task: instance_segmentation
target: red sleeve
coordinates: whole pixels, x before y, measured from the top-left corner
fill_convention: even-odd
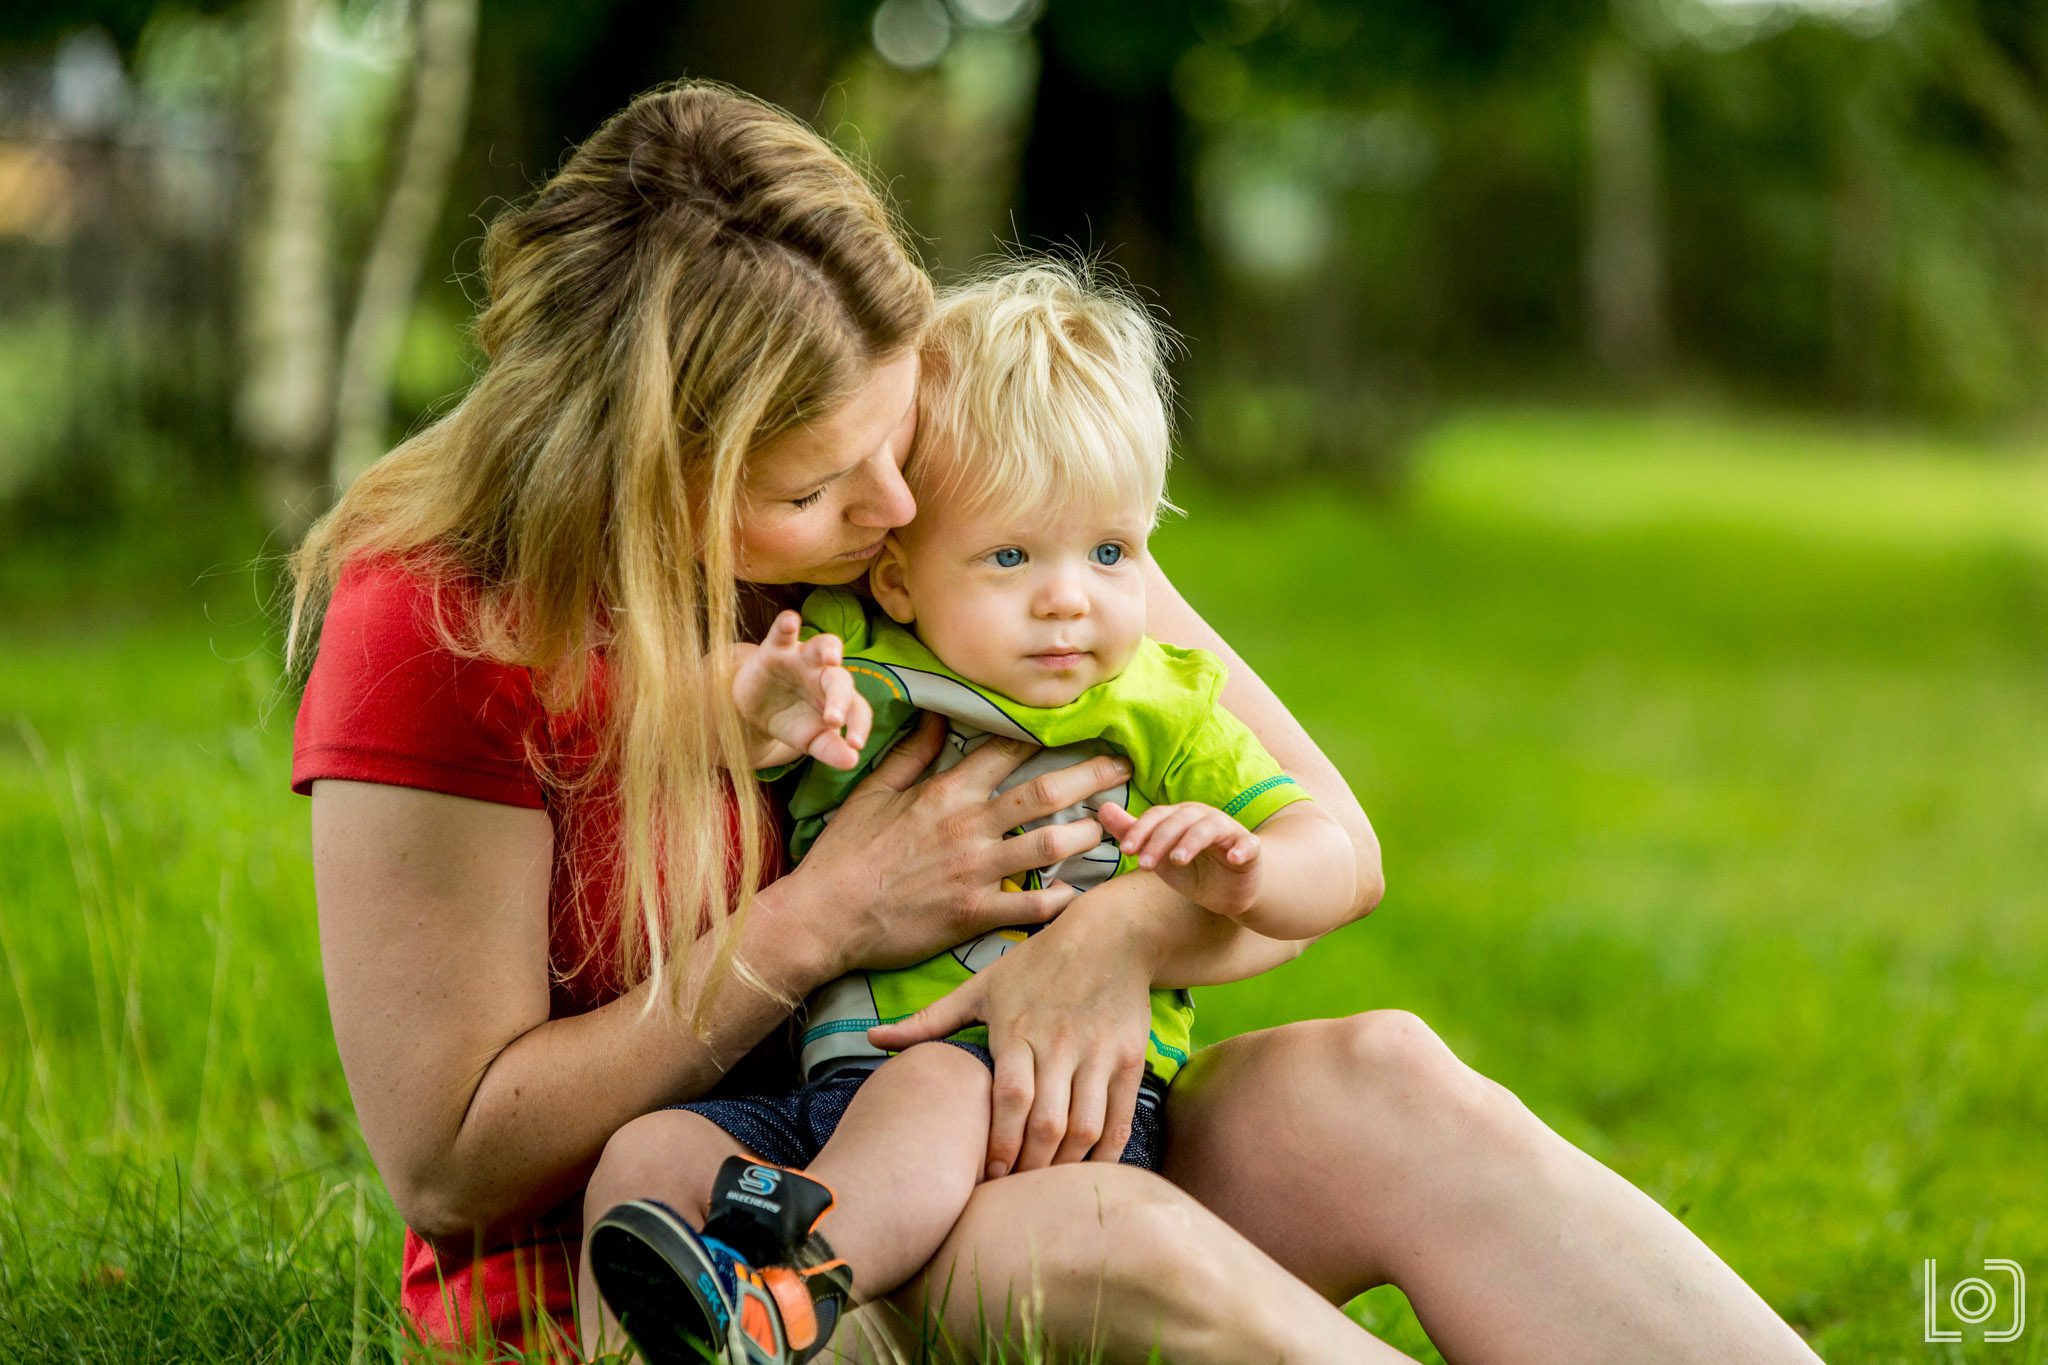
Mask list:
[[[438,636],[431,586],[421,575],[390,563],[352,567],[345,571],[326,612],[314,665],[297,715],[292,780],[294,791],[306,795],[315,779],[332,778],[410,787],[528,808],[544,806],[544,788],[530,761],[526,737],[542,714],[526,670],[486,660],[465,658],[447,649]]]

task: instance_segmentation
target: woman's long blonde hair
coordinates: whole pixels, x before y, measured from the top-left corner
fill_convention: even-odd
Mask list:
[[[737,801],[738,857],[726,821],[728,785],[750,782],[740,724],[706,661],[711,647],[738,634],[737,531],[745,456],[766,441],[833,411],[881,361],[914,344],[931,308],[931,286],[868,181],[818,135],[786,114],[725,86],[689,81],[645,94],[595,132],[530,201],[501,213],[487,230],[482,265],[487,299],[475,325],[485,367],[460,403],[366,471],[296,549],[287,661],[300,668],[343,567],[359,558],[401,556],[464,595],[465,610],[439,613],[446,642],[459,652],[530,669],[550,712],[586,705],[599,651],[607,674],[602,751],[592,774],[556,782],[617,781],[621,864],[617,969],[622,983],[653,979],[653,999],[680,1000],[700,933],[715,954],[709,982],[733,966],[738,929],[762,872],[764,817],[756,800]]]

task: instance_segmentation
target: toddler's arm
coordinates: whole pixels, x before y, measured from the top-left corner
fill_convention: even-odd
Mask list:
[[[1213,806],[1193,801],[1154,806],[1135,819],[1118,805],[1105,805],[1099,813],[1103,827],[1144,870],[1154,871],[1190,901],[1269,938],[1292,940],[1314,938],[1354,919],[1356,861],[1350,838],[1336,820],[1304,800],[1277,810],[1253,832]]]
[[[807,755],[836,768],[853,769],[867,739],[873,716],[868,702],[859,695],[850,673],[842,664],[843,644],[837,636],[821,632],[804,641],[800,637],[801,618],[793,610],[780,613],[760,644],[734,643],[725,661],[735,705],[749,733],[751,766],[758,770],[786,763]]]

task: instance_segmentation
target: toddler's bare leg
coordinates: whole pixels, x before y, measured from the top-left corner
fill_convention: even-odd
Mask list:
[[[604,1351],[626,1350],[627,1338],[597,1292],[588,1252],[590,1227],[616,1204],[635,1199],[659,1199],[699,1227],[705,1221],[711,1190],[721,1163],[733,1155],[753,1155],[705,1117],[686,1111],[666,1110],[642,1116],[626,1124],[609,1140],[585,1191],[583,1214],[585,1235],[578,1280],[577,1314],[584,1355],[593,1359]]]
[[[990,1080],[986,1065],[963,1049],[944,1043],[925,1043],[888,1060],[861,1086],[835,1133],[806,1173],[834,1189],[837,1203],[820,1227],[833,1249],[853,1270],[855,1299],[860,1303],[891,1292],[923,1266],[944,1240],[974,1189],[985,1158],[990,1118]]]

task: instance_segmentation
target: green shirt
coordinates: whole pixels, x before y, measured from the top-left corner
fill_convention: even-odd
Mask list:
[[[1042,746],[998,790],[1103,753],[1124,754],[1134,768],[1131,780],[1047,818],[1054,823],[1093,817],[1098,805],[1113,802],[1136,814],[1155,804],[1196,801],[1218,807],[1252,829],[1287,804],[1309,798],[1219,700],[1225,671],[1214,655],[1145,639],[1125,670],[1060,708],[1029,707],[970,683],[937,659],[915,636],[848,589],[817,589],[803,604],[804,636],[830,632],[844,641],[845,664],[874,711],[874,724],[855,768],[843,771],[805,758],[761,775],[772,780],[797,772],[787,805],[794,824],[789,851],[800,860],[841,802],[924,710],[940,712],[950,720],[947,742],[931,771],[947,770],[992,735],[1023,739]],[[840,1060],[885,1056],[865,1041],[866,1029],[909,1015],[947,993],[1031,932],[1017,927],[995,931],[910,968],[852,973],[813,994],[801,1054],[806,1076]],[[1184,990],[1155,990],[1147,1067],[1162,1080],[1171,1080],[1189,1054],[1193,1002]],[[1107,836],[1097,847],[1023,879],[1026,890],[1060,879],[1083,891],[1135,866]],[[986,1044],[986,1030],[977,1026],[954,1036]]]

